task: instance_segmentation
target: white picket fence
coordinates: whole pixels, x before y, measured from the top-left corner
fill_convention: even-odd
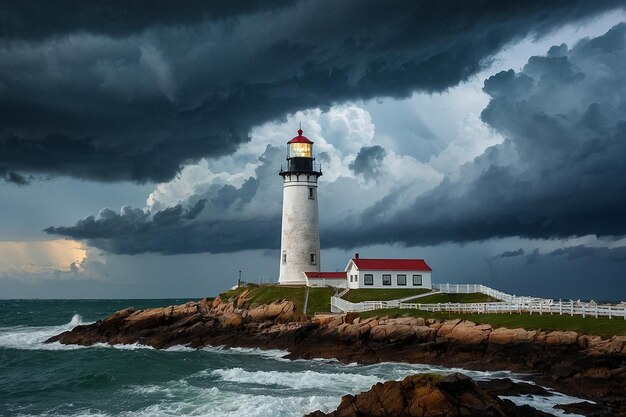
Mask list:
[[[622,318],[626,320],[626,305],[598,304],[594,302],[584,302],[571,300],[567,301],[538,298],[534,297],[510,295],[480,284],[439,284],[432,287],[440,292],[453,294],[468,293],[483,293],[501,301],[495,302],[469,303],[439,303],[435,304],[417,303],[403,303],[398,300],[384,301],[366,301],[358,303],[353,303],[338,297],[331,297],[331,312],[360,312],[391,308],[410,309],[415,309],[432,312],[449,312],[483,314],[505,313],[555,314],[578,315],[585,317],[595,317]]]

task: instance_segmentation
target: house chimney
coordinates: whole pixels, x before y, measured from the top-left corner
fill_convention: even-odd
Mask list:
[[[357,259],[358,261],[359,257],[359,253],[355,253],[355,259]]]

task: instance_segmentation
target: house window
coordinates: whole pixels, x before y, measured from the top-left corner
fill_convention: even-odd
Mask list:
[[[282,254],[282,262],[283,264],[287,263],[287,254],[288,253],[284,252]]]
[[[316,255],[315,253],[311,253],[310,256],[310,263],[313,265],[317,264],[316,263]]]
[[[403,274],[399,275],[401,274],[397,275],[397,285],[400,286],[406,286],[406,275]]]
[[[310,187],[308,188],[309,192],[309,199],[315,199],[315,189],[314,187]]]
[[[413,275],[413,286],[422,286],[422,275]]]
[[[373,279],[373,274],[364,274],[364,285],[370,285],[370,286],[374,284]]]
[[[382,277],[382,285],[386,285],[390,286],[392,281],[391,280],[391,274],[383,274]]]

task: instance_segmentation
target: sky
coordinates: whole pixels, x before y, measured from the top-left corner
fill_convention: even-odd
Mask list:
[[[295,136],[300,122],[324,171],[318,189],[323,271],[343,270],[355,252],[370,258],[424,258],[432,268],[435,283],[482,283],[511,293],[567,299],[626,300],[626,72],[626,6],[620,1],[503,2],[494,0],[466,1],[281,1],[161,3],[138,1],[124,7],[96,1],[4,2],[0,8],[0,298],[198,298],[216,294],[234,285],[240,270],[245,281],[262,282],[278,280],[282,185],[278,172],[286,157],[286,142]]]

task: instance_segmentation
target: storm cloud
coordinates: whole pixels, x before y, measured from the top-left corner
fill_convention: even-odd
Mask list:
[[[598,262],[619,262],[626,263],[626,247],[622,246],[613,248],[603,247],[591,247],[582,245],[570,247],[560,248],[549,253],[545,256],[558,257],[562,256],[570,260],[584,258],[592,258]]]
[[[304,108],[325,107],[349,100],[383,97],[406,97],[415,91],[443,91],[485,68],[493,56],[509,43],[529,35],[539,36],[564,24],[589,17],[622,5],[621,1],[504,2],[484,0],[477,3],[455,2],[298,1],[252,2],[192,2],[173,6],[143,2],[117,6],[110,2],[14,2],[3,5],[0,20],[0,170],[23,178],[29,174],[58,175],[102,181],[162,182],[174,177],[183,163],[231,153],[248,139],[251,128]],[[48,13],[51,7],[68,13]]]
[[[525,251],[521,248],[520,249],[512,251],[504,251],[501,253],[493,257],[493,259],[504,258],[508,258],[517,257],[523,255],[524,255]]]
[[[391,218],[364,216],[345,226],[338,224],[329,242],[344,242],[343,246],[348,247],[356,242],[417,244],[426,245],[448,242],[466,242],[513,236],[547,239],[589,235],[604,236],[623,236],[626,232],[626,103],[626,24],[621,23],[599,38],[581,40],[570,50],[564,45],[554,47],[544,56],[531,57],[521,72],[503,71],[487,79],[483,90],[492,97],[481,119],[505,136],[505,142],[489,148],[472,162],[464,165],[459,180],[447,179]],[[393,207],[394,195],[388,195],[381,200],[387,208]]]
[[[543,56],[532,56],[521,71],[502,71],[484,81],[484,91],[492,98],[480,117],[506,138],[502,143],[490,147],[474,160],[463,165],[457,178],[446,178],[433,188],[415,197],[407,198],[411,184],[399,183],[394,177],[382,194],[378,188],[363,192],[355,179],[342,176],[320,188],[321,214],[332,203],[332,214],[321,221],[322,245],[327,248],[346,248],[383,243],[397,243],[409,246],[438,244],[444,242],[468,242],[515,236],[537,239],[564,238],[575,236],[620,236],[626,233],[626,123],[626,24],[618,24],[603,36],[579,41],[571,49],[564,45],[554,46]],[[130,208],[120,214],[105,212],[69,227],[50,227],[46,232],[86,240],[90,245],[116,253],[158,252],[167,254],[277,248],[280,225],[280,181],[277,170],[284,158],[284,149],[268,146],[253,175],[238,185],[210,184],[173,208],[161,207],[153,213]],[[352,172],[357,171],[357,160],[368,162],[371,149],[377,162],[383,147],[364,146],[353,161]],[[516,250],[499,256],[511,258],[524,253]],[[543,255],[536,251],[526,255],[527,261]],[[187,213],[194,210],[198,213],[190,217]]]
[[[205,252],[224,253],[250,248],[274,248],[279,244],[280,216],[280,180],[276,168],[284,158],[284,152],[280,149],[269,146],[259,159],[260,163],[253,176],[248,178],[238,187],[228,184],[221,185],[213,184],[182,202],[173,206],[152,210],[126,206],[118,213],[108,208],[102,209],[97,216],[89,216],[68,227],[50,227],[45,229],[45,233],[61,235],[85,241],[91,246],[116,254],[162,253],[168,255]]]
[[[383,161],[386,155],[385,149],[378,145],[373,145],[375,146],[362,147],[358,153],[355,160],[348,167],[356,174],[362,175],[366,180],[375,179],[380,174],[383,169]]]

